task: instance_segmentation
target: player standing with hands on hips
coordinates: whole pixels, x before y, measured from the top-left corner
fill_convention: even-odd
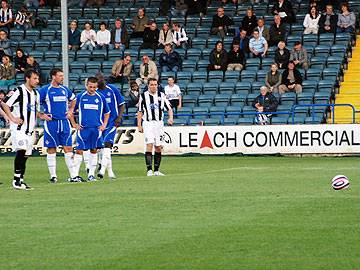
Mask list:
[[[173,112],[171,106],[164,93],[158,91],[158,84],[156,79],[150,78],[148,81],[148,91],[141,94],[139,101],[139,108],[137,116],[137,124],[139,133],[144,133],[146,147],[145,160],[147,168],[147,176],[161,176],[165,175],[159,171],[164,139],[164,108],[168,111],[169,118],[168,119],[168,124],[173,125]],[[155,146],[154,163],[154,173],[152,169],[152,158],[153,160],[152,151]]]
[[[32,154],[32,150],[34,141],[33,134],[36,123],[36,118],[38,117],[43,120],[50,120],[50,117],[39,112],[40,105],[39,104],[39,95],[35,89],[39,83],[39,74],[35,71],[30,69],[25,72],[25,84],[20,85],[6,102],[7,103],[1,102],[2,108],[11,121],[10,127],[12,144],[13,149],[16,153],[14,165],[14,178],[12,184],[15,189],[24,190],[31,188],[24,182],[24,176],[26,168],[26,164],[28,157]]]

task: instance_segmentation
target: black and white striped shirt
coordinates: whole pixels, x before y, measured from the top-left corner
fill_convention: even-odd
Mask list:
[[[20,118],[24,121],[22,125],[18,125],[14,123],[11,123],[10,128],[14,130],[15,129],[23,131],[26,135],[31,135],[35,127],[36,123],[36,115],[40,108],[39,96],[36,90],[31,91],[27,89],[25,85],[22,83],[6,102],[8,106],[13,108],[12,113],[15,117]]]
[[[10,8],[6,9],[1,8],[0,11],[0,21],[1,23],[5,23],[9,21],[11,19],[13,19],[13,13],[11,9]]]
[[[25,21],[26,23],[27,16],[19,11],[16,15],[15,22],[16,20],[16,24],[23,25],[24,25]]]
[[[161,92],[157,91],[155,94],[151,94],[150,91],[146,91],[140,95],[139,104],[139,112],[143,112],[143,121],[163,121],[164,115],[163,111],[167,109],[167,111],[171,109],[171,106],[168,100],[163,92]]]

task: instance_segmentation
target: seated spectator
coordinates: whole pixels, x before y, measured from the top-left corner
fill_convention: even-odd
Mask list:
[[[165,46],[165,44],[171,44],[172,46],[173,40],[173,36],[172,32],[169,28],[169,24],[168,23],[164,23],[162,28],[160,31],[159,36],[158,47],[160,48],[164,48]]]
[[[9,86],[10,85],[15,84],[15,69],[13,65],[10,60],[10,57],[6,55],[5,54],[2,58],[2,63],[0,69],[0,86],[5,87]]]
[[[187,7],[187,15],[198,15],[201,17],[206,13],[207,5],[207,0],[188,0],[186,1]]]
[[[137,16],[134,17],[132,21],[131,27],[133,30],[132,35],[131,33],[131,38],[143,38],[145,27],[148,27],[148,24],[149,20],[145,13],[145,8],[141,7],[143,8],[139,8]]]
[[[232,49],[229,51],[228,55],[227,64],[228,62],[227,69],[228,70],[234,70],[241,71],[245,65],[245,56],[242,50],[240,50],[240,47],[238,42],[234,42],[232,45]]]
[[[1,30],[0,31],[0,56],[2,59],[2,56],[7,55],[12,55],[11,46],[10,40],[7,37],[7,33],[5,31]]]
[[[109,49],[109,47],[111,39],[111,35],[110,31],[106,29],[106,24],[105,22],[101,22],[100,25],[100,30],[96,33],[96,37],[97,49]]]
[[[27,63],[26,59],[27,57],[22,49],[17,49],[16,52],[16,54],[14,58],[14,66],[17,73],[23,73],[25,71]]]
[[[143,34],[143,43],[140,48],[141,49],[151,49],[156,50],[157,46],[158,46],[159,34],[159,29],[157,29],[157,26],[155,22],[152,22],[149,27],[146,27]]]
[[[129,42],[128,33],[125,26],[124,28],[122,25],[122,22],[120,18],[117,18],[115,22],[115,28],[111,30],[111,42],[112,48],[116,49],[120,49],[123,50],[129,47]]]
[[[178,52],[174,51],[171,44],[166,44],[164,50],[164,52],[160,55],[159,59],[159,63],[163,73],[164,72],[171,71],[176,72],[181,68],[182,60]]]
[[[77,51],[80,47],[81,43],[80,40],[81,33],[79,29],[76,27],[78,27],[77,22],[78,21],[75,20],[71,21],[70,26],[68,32],[68,46],[69,50]]]
[[[277,0],[274,5],[272,9],[272,14],[275,15],[279,15],[281,18],[283,23],[285,23],[290,24],[295,22],[296,20],[295,14],[294,14],[292,5],[290,1],[288,0]]]
[[[253,37],[250,39],[249,44],[249,48],[254,58],[258,57],[259,58],[264,58],[266,55],[268,48],[268,44],[264,37],[260,37],[259,32],[259,31],[255,29],[253,32]]]
[[[246,16],[243,18],[242,23],[241,25],[242,29],[246,30],[249,35],[251,34],[257,25],[257,19],[252,8],[248,8],[246,12]]]
[[[139,98],[140,94],[139,89],[139,85],[134,81],[133,80],[130,84],[130,89],[125,93],[125,97],[129,97],[130,99],[127,103],[127,108],[134,107],[138,107]]]
[[[306,70],[308,69],[308,58],[306,49],[303,47],[300,41],[296,41],[298,42],[295,42],[294,46],[290,54],[290,60],[294,62],[295,66],[298,68],[302,68]]]
[[[252,105],[257,111],[261,113],[256,116],[256,122],[259,124],[264,125],[269,124],[271,116],[271,114],[264,114],[262,113],[271,112],[275,112],[277,108],[278,104],[278,100],[277,99],[269,90],[266,86],[262,86],[260,89],[260,93],[254,100],[252,104]]]
[[[14,25],[16,29],[21,30],[27,30],[31,28],[31,21],[33,14],[29,12],[26,6],[22,6],[15,16]]]
[[[282,24],[282,20],[280,16],[279,15],[275,15],[274,18],[274,22],[270,27],[269,32],[270,36],[269,45],[271,46],[275,46],[279,43],[278,42],[286,40],[286,32],[287,32],[286,28],[284,24]]]
[[[282,74],[282,81],[280,86],[279,87],[279,92],[280,94],[284,94],[286,92],[296,92],[296,94],[298,94],[302,92],[302,77],[301,73],[297,70],[294,62],[290,61],[288,65],[288,69],[284,70]]]
[[[0,30],[3,30],[7,32],[8,34],[10,31],[10,29],[12,25],[14,17],[13,11],[9,6],[8,1],[4,0],[1,1],[0,16]]]
[[[229,26],[233,24],[233,22],[231,18],[224,14],[224,9],[223,7],[219,7],[217,10],[217,14],[213,16],[213,20],[212,22],[211,29],[210,33],[213,35],[217,35],[221,38],[223,38],[227,35],[229,30]]]
[[[287,49],[284,41],[280,41],[278,45],[278,47],[275,52],[275,62],[281,70],[282,69],[287,68],[290,58],[290,51]]]
[[[81,32],[81,36],[80,38],[81,44],[80,46],[82,50],[88,50],[92,51],[96,46],[96,32],[92,29],[92,25],[91,24],[87,22],[84,26],[85,29]]]
[[[174,17],[185,17],[188,10],[188,8],[187,4],[188,0],[178,0],[174,1],[169,1],[171,6],[171,2],[173,2],[172,5],[175,5],[175,8],[171,8],[171,16]]]
[[[313,7],[309,10],[311,11],[307,14],[306,15],[304,19],[303,26],[305,27],[304,32],[304,34],[318,34],[320,15],[316,7]]]
[[[154,61],[150,60],[148,55],[143,55],[142,59],[142,63],[140,65],[140,73],[139,71],[140,78],[137,78],[136,81],[138,85],[145,84],[147,85],[148,81],[149,78],[153,78],[157,80],[158,80],[158,72],[157,67]]]
[[[188,38],[186,34],[185,29],[182,27],[181,27],[179,23],[173,23],[172,30],[172,34],[174,46],[177,48],[182,48],[186,49],[188,46]]]
[[[26,70],[28,69],[32,69],[36,71],[39,74],[41,74],[41,71],[39,63],[38,64],[34,57],[30,56],[28,56],[26,60],[27,61]]]
[[[326,5],[326,12],[320,17],[319,24],[319,32],[322,33],[334,33],[336,32],[338,17],[333,11],[333,6],[331,5]]]
[[[109,82],[112,83],[119,83],[123,84],[129,82],[130,78],[130,75],[132,71],[131,55],[125,55],[123,59],[117,60],[113,65],[111,74],[109,78]]]
[[[259,31],[260,36],[264,37],[267,42],[269,42],[270,38],[270,34],[269,29],[268,27],[264,25],[264,20],[265,19],[262,18],[258,19],[257,23],[257,27],[254,28]]]
[[[343,3],[342,5],[341,3],[341,12],[338,16],[337,28],[337,32],[340,33],[344,32],[353,34],[355,33],[355,29],[356,17],[354,13],[349,10],[349,6],[347,3]],[[355,36],[353,35],[352,34],[353,41],[353,45],[355,40],[354,41]]]
[[[227,67],[227,53],[223,47],[223,45],[222,41],[218,41],[215,46],[215,48],[211,51],[209,59],[210,63],[208,67],[208,71],[218,70],[225,71],[226,71]]]
[[[246,30],[241,29],[239,33],[239,36],[237,36],[233,39],[233,43],[239,43],[240,50],[243,51],[244,55],[246,55],[250,52],[249,45],[249,36],[248,38]]]
[[[176,84],[175,83],[175,78],[171,76],[169,76],[167,82],[168,80],[168,85],[166,85],[164,89],[165,93],[166,96],[172,106],[172,108],[174,108],[176,113],[177,113],[177,109],[180,109],[182,106],[182,99],[180,87]]]
[[[279,90],[278,87],[280,86],[282,79],[282,74],[279,72],[278,67],[276,63],[272,63],[270,71],[266,74],[265,83],[265,84],[268,88],[270,92],[275,92],[276,94]]]

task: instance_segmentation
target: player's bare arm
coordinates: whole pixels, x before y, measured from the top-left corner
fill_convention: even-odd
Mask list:
[[[68,111],[67,112],[67,117],[69,120],[72,115],[73,117],[74,110],[76,103],[76,99],[75,99],[71,101],[69,107]]]
[[[143,114],[142,112],[138,112],[137,115],[137,123],[138,131],[141,133],[143,133],[142,120]]]
[[[11,122],[12,122],[16,124],[20,125],[24,122],[23,121],[22,119],[18,117],[14,117],[11,111],[9,106],[5,103],[2,100],[1,102],[1,106],[3,110]]]
[[[37,117],[41,119],[41,120],[50,121],[52,120],[52,117],[47,114],[46,114],[42,112],[37,112]]]
[[[118,116],[115,120],[115,123],[117,127],[120,125],[122,118],[125,108],[125,105],[123,104],[119,106],[119,111]]]
[[[100,131],[104,131],[106,129],[110,115],[110,113],[108,113],[104,115],[104,119],[103,126],[102,124],[99,128]]]
[[[168,111],[168,116],[169,114],[168,120],[169,121],[167,121],[169,125],[173,125],[174,122],[173,117],[173,111],[171,107]]]

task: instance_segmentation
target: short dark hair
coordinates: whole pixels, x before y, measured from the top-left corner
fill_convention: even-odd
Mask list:
[[[169,76],[168,79],[170,78],[174,80],[175,82],[175,77],[173,76]]]
[[[98,78],[92,76],[87,78],[87,83],[90,83],[88,82],[93,83],[98,83]]]
[[[95,77],[96,77],[98,81],[97,80],[98,84],[98,89],[105,89],[106,87],[105,78],[103,74],[104,73],[98,72]]]
[[[52,68],[50,71],[50,75],[51,77],[54,76],[59,72],[63,72],[64,71],[60,68]]]
[[[25,81],[27,77],[29,80],[34,73],[36,75],[39,76],[41,75],[36,71],[33,69],[27,69],[24,74]]]
[[[107,24],[103,21],[99,24],[99,26],[104,25],[106,28]]]
[[[5,91],[4,90],[0,90],[0,94],[2,94],[6,95]]]
[[[301,42],[300,41],[296,41],[294,44],[294,46],[301,45]]]
[[[148,85],[149,85],[151,81],[156,81],[157,83],[157,79],[153,78],[149,78],[148,81]]]

